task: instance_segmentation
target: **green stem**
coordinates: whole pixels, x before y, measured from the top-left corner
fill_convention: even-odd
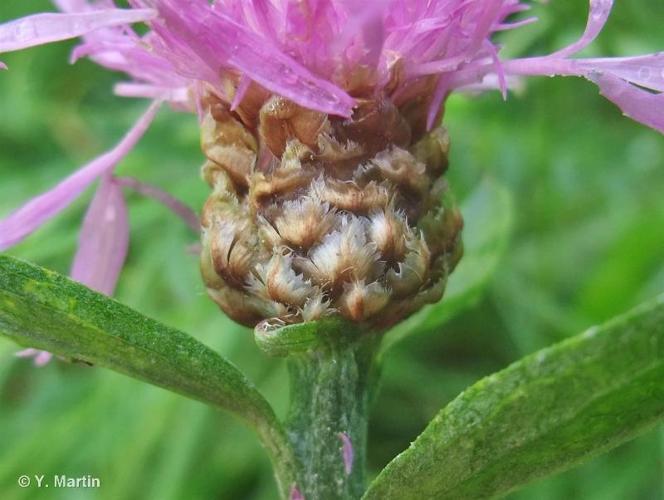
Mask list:
[[[330,334],[315,348],[303,353],[291,355],[289,359],[289,369],[291,385],[291,404],[287,430],[300,465],[296,487],[306,500],[359,499],[365,488],[365,465],[367,434],[367,425],[371,388],[373,381],[373,363],[377,345],[377,336],[364,333],[355,335],[334,335]],[[352,446],[352,463],[350,456]]]

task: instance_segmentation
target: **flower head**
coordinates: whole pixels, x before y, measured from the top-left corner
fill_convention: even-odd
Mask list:
[[[292,237],[323,239],[307,264],[286,253],[251,271],[253,283],[263,283],[272,268],[286,261],[310,270],[311,287],[319,291],[329,277],[347,272],[341,263],[335,268],[325,256],[337,246],[359,247],[365,236],[375,243],[356,250],[358,263],[372,260],[364,254],[388,252],[390,260],[406,254],[421,260],[428,250],[414,248],[418,235],[409,231],[407,239],[390,240],[401,219],[386,203],[391,195],[377,179],[400,183],[398,164],[410,164],[408,189],[427,191],[415,171],[424,168],[396,146],[404,132],[396,124],[403,118],[411,135],[401,146],[416,144],[439,120],[444,100],[454,91],[499,89],[505,95],[516,77],[543,75],[581,76],[599,86],[601,93],[634,119],[664,133],[664,57],[663,53],[621,58],[576,58],[601,32],[613,7],[613,0],[591,0],[586,30],[577,41],[549,55],[504,60],[492,37],[497,31],[516,29],[537,19],[520,17],[530,6],[519,0],[259,0],[130,0],[131,9],[119,9],[112,0],[53,0],[59,12],[37,14],[0,25],[0,53],[76,37],[83,39],[72,53],[72,61],[85,56],[103,67],[126,74],[129,80],[115,85],[116,95],[149,98],[154,102],[118,145],[0,221],[0,250],[17,243],[67,206],[97,179],[101,181],[85,220],[71,275],[104,293],[112,293],[126,253],[128,228],[122,188],[135,188],[141,183],[121,183],[115,175],[117,166],[145,132],[163,101],[180,110],[198,113],[205,132],[214,134],[203,147],[210,161],[219,163],[218,155],[234,154],[225,171],[234,183],[242,179],[247,168],[268,168],[269,157],[261,152],[266,148],[294,169],[313,149],[321,160],[347,165],[362,157],[361,177],[374,202],[368,203],[340,179],[338,185],[309,178],[308,199],[286,199],[282,213],[274,216],[275,231],[266,237],[290,238],[300,225],[313,228]],[[360,280],[347,285],[346,309],[378,307],[387,287],[394,291],[416,263],[414,259],[391,268],[391,281],[379,286]],[[367,115],[395,122],[385,127],[396,134],[385,143],[368,144],[369,136],[347,131],[325,132],[328,118],[368,121]],[[210,111],[223,109],[249,129],[261,128],[261,145],[254,144],[251,133],[234,137],[245,146],[219,151],[218,125],[225,121]],[[358,203],[382,209],[364,214],[363,232],[355,229],[359,221],[343,224],[343,214],[334,223],[333,210],[359,210]],[[163,193],[157,197],[192,224],[193,214]],[[243,222],[232,218],[217,246],[238,247],[228,228]],[[375,102],[389,102],[395,113],[366,111]],[[141,35],[131,27],[136,23],[147,23],[148,31]],[[248,261],[239,256],[232,266],[246,266]],[[358,153],[363,147],[371,149],[373,157]],[[285,173],[280,182],[296,182]],[[435,130],[424,142],[437,140]],[[271,186],[258,183],[255,189],[267,189]],[[155,189],[142,190],[154,196]]]
[[[527,3],[516,0],[376,0],[369,2],[343,0],[132,0],[130,10],[116,9],[112,0],[53,0],[61,13],[35,15],[0,25],[0,53],[65,39],[82,36],[84,42],[73,51],[72,61],[84,56],[107,68],[126,73],[132,81],[117,85],[116,92],[124,96],[160,98],[178,105],[197,106],[190,96],[208,85],[221,97],[237,106],[252,83],[310,109],[350,117],[358,99],[381,91],[398,102],[422,97],[422,92],[435,85],[438,98],[432,100],[434,117],[443,96],[472,84],[507,89],[508,77],[524,75],[580,75],[597,83],[605,94],[640,120],[645,107],[635,92],[664,91],[664,57],[660,54],[625,58],[571,59],[599,35],[613,6],[613,0],[591,0],[587,28],[578,41],[550,55],[514,60],[500,60],[498,47],[490,39],[495,32],[520,27],[537,19],[531,17],[512,22],[513,15],[529,10]],[[142,37],[130,28],[131,23],[146,22],[151,29]],[[664,125],[658,121],[648,124],[661,129]]]

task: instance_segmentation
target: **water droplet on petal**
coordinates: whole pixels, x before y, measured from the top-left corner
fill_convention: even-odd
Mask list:
[[[642,81],[648,81],[651,79],[652,73],[650,68],[648,67],[643,67],[639,69],[638,74],[638,78]]]

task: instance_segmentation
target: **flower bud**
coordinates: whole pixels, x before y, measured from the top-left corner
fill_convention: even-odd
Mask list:
[[[254,87],[247,104],[233,111],[222,101],[211,96],[204,100],[201,145],[207,159],[202,175],[213,190],[203,209],[202,273],[210,295],[232,319],[251,327],[265,320],[283,325],[335,316],[376,328],[387,328],[425,305],[441,299],[448,276],[461,256],[460,232],[463,224],[443,176],[447,166],[449,146],[447,131],[441,127],[424,134],[388,98],[362,100],[350,120],[306,109],[281,97],[271,96]]]

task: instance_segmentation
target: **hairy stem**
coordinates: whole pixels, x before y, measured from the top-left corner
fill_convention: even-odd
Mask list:
[[[368,414],[370,403],[370,392],[374,377],[373,365],[377,342],[374,335],[360,334],[351,338],[344,335],[330,337],[314,349],[304,353],[291,356],[289,360],[289,369],[291,385],[291,405],[288,424],[288,433],[300,463],[300,470],[295,488],[308,500],[321,499],[327,500],[360,498],[365,488],[365,464]]]

